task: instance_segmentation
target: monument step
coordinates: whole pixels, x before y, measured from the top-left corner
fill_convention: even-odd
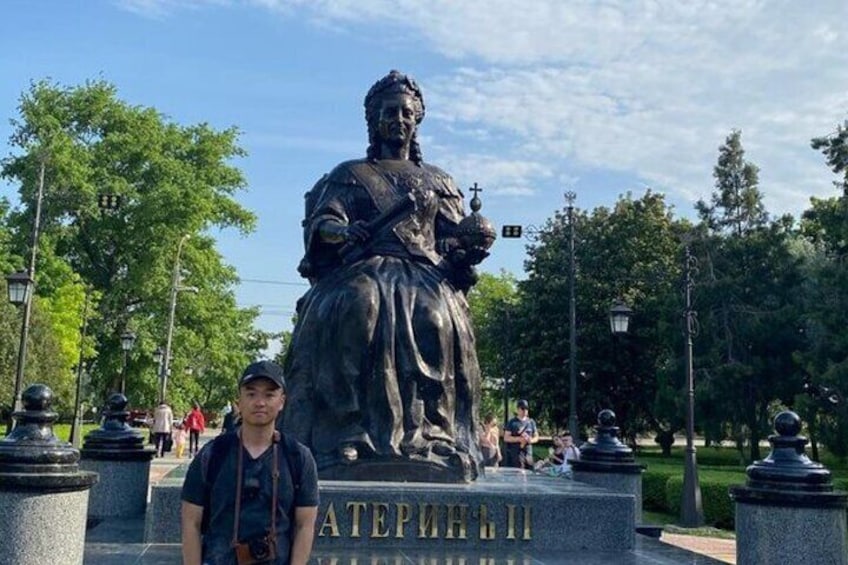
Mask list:
[[[448,552],[436,549],[429,553],[403,550],[370,551],[366,550],[341,550],[331,551],[316,549],[312,554],[310,562],[317,565],[533,565],[557,565],[566,563],[586,565],[721,565],[725,562],[679,548],[645,536],[637,536],[635,548],[623,552],[583,551],[569,552],[565,554],[538,554],[530,552],[509,552],[499,553],[486,551]],[[125,565],[129,563],[140,565],[178,565],[182,563],[180,546],[176,544],[147,544],[87,543],[85,547],[84,564],[89,565]]]

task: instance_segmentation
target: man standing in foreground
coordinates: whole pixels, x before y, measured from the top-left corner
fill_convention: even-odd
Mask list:
[[[504,430],[504,441],[506,449],[506,467],[518,467],[526,469],[533,469],[533,462],[532,445],[538,442],[539,438],[537,426],[535,420],[529,418],[529,404],[527,400],[519,400],[517,406],[517,415],[508,422]]]
[[[222,434],[204,446],[191,463],[182,489],[182,543],[183,563],[187,565],[231,565],[248,563],[305,564],[311,552],[318,508],[317,466],[308,448],[288,437],[282,437],[275,429],[275,422],[285,403],[285,383],[282,369],[271,361],[259,361],[248,366],[240,379],[238,404],[242,419],[241,427],[233,433]]]

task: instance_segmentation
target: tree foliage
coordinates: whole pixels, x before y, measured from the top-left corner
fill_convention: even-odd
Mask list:
[[[841,457],[848,457],[848,403],[843,395],[848,394],[848,334],[845,330],[845,313],[848,309],[848,296],[845,291],[848,286],[848,121],[837,127],[836,134],[812,139],[812,147],[823,152],[827,164],[836,174],[843,174],[843,180],[833,183],[843,191],[839,196],[825,199],[811,198],[811,207],[802,215],[801,230],[809,243],[810,249],[806,255],[804,292],[805,331],[809,341],[809,350],[798,357],[804,373],[814,390],[829,390],[835,395],[833,403],[829,395],[815,397],[805,404],[812,438],[821,440],[831,451]]]
[[[131,105],[119,99],[115,87],[100,80],[69,88],[44,81],[35,83],[22,96],[11,142],[18,152],[3,161],[2,177],[19,185],[21,206],[9,215],[14,247],[23,256],[32,226],[38,171],[45,164],[45,191],[38,265],[39,295],[52,319],[62,354],[64,373],[70,376],[81,323],[81,307],[86,289],[99,295],[91,329],[97,348],[91,376],[96,397],[102,398],[119,383],[123,360],[119,334],[130,329],[139,336],[129,356],[126,374],[130,399],[134,405],[151,405],[156,397],[157,381],[151,352],[165,340],[172,273],[179,240],[190,234],[180,258],[183,269],[180,285],[197,287],[197,294],[180,292],[175,323],[171,397],[179,406],[195,399],[216,401],[208,383],[204,386],[183,377],[185,367],[199,363],[229,387],[239,366],[258,351],[257,333],[250,328],[257,312],[237,308],[232,289],[238,277],[216,252],[212,229],[234,228],[246,233],[252,229],[255,217],[232,198],[246,183],[232,161],[245,154],[237,144],[238,132],[234,127],[218,131],[207,124],[181,126],[153,109]],[[120,205],[109,211],[99,209],[99,196],[106,194],[120,198]]]
[[[512,324],[512,313],[518,300],[516,278],[511,274],[503,271],[498,275],[482,273],[477,283],[469,292],[468,299],[475,331],[478,360],[480,365],[483,392],[482,397],[481,414],[497,414],[504,400],[504,388],[508,387],[510,375],[509,342],[513,331]]]
[[[701,201],[695,204],[702,221],[711,232],[732,233],[739,236],[764,225],[768,219],[759,189],[758,166],[744,159],[744,150],[741,143],[741,131],[733,130],[719,150],[719,156],[713,173],[716,191],[712,195],[711,206]]]
[[[741,448],[744,439],[749,437],[750,459],[759,459],[759,440],[769,432],[771,419],[770,408],[775,400],[790,403],[802,385],[794,358],[805,346],[800,324],[802,306],[799,299],[802,277],[800,260],[790,252],[793,237],[791,217],[770,221],[758,187],[758,167],[744,160],[740,131],[733,131],[719,151],[718,163],[715,169],[716,187],[709,209],[699,202],[701,236],[696,246],[702,267],[697,298],[701,331],[698,340],[700,420],[714,440],[732,436]]]
[[[597,413],[604,408],[614,408],[627,437],[633,438],[638,432],[662,426],[654,409],[658,394],[656,372],[666,362],[669,354],[658,338],[668,322],[667,311],[673,290],[676,269],[675,256],[683,223],[674,220],[661,195],[649,191],[640,198],[625,195],[610,209],[601,206],[590,213],[575,209],[576,302],[578,418],[584,428],[595,424]],[[515,393],[531,398],[536,413],[555,427],[564,427],[569,411],[569,263],[568,242],[570,234],[566,211],[561,211],[547,223],[536,243],[528,249],[527,280],[519,282],[520,305],[515,326],[519,333],[512,346],[518,349]],[[635,312],[630,335],[618,337],[610,335],[609,310],[615,300],[624,300]]]
[[[812,139],[811,144],[812,148],[819,150],[824,154],[828,166],[830,166],[834,173],[843,175],[843,180],[834,182],[835,185],[843,190],[843,195],[848,197],[848,119],[843,124],[837,125],[837,130],[833,134]]]

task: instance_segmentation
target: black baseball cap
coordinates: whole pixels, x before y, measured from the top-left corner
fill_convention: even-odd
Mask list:
[[[250,364],[244,371],[239,381],[239,388],[259,378],[264,378],[269,380],[284,390],[286,386],[284,376],[283,369],[277,364],[271,361],[265,360],[261,360]]]
[[[529,409],[529,404],[527,400],[523,399],[522,399],[518,401],[517,406],[519,408],[527,410]]]

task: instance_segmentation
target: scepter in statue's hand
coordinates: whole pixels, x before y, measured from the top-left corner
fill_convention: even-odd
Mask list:
[[[374,240],[375,235],[393,225],[409,215],[415,208],[415,197],[410,193],[401,198],[385,211],[374,219],[367,223],[359,221],[353,223],[348,226],[345,236],[348,241],[339,249],[339,254],[346,265],[361,259]]]

